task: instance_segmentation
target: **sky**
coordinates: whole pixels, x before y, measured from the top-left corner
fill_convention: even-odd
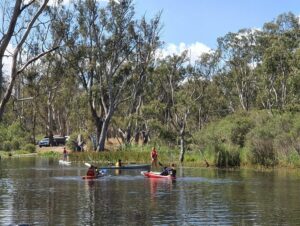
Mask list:
[[[217,38],[225,35],[229,32],[237,32],[241,29],[246,28],[262,28],[264,23],[273,21],[279,14],[291,12],[300,17],[300,0],[134,0],[135,8],[136,13],[141,16],[145,15],[147,18],[151,18],[162,10],[162,20],[163,28],[161,34],[161,40],[165,42],[164,50],[165,54],[178,53],[187,48],[191,49],[192,59],[203,52],[208,51],[217,47]]]
[[[300,0],[133,0],[137,17],[139,18],[145,15],[148,19],[152,18],[160,12],[162,12],[161,21],[162,25],[161,40],[165,43],[160,52],[161,57],[174,54],[178,54],[187,49],[189,50],[191,61],[195,61],[203,52],[207,52],[217,47],[217,38],[224,36],[229,32],[237,32],[241,29],[246,28],[253,28],[257,29],[262,28],[264,23],[272,21],[279,15],[283,13],[291,12],[300,17]],[[4,65],[8,65],[11,63],[9,59],[5,59]],[[68,4],[70,0],[63,0],[64,4]],[[110,0],[98,0],[106,3]],[[57,0],[50,0],[51,3]],[[119,0],[113,0],[118,2]]]

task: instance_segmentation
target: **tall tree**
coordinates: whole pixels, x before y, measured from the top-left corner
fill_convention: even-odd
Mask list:
[[[29,59],[24,59],[20,61],[22,57],[22,52],[26,49],[24,45],[30,34],[33,29],[37,29],[41,26],[45,26],[45,23],[38,23],[38,19],[45,10],[49,0],[45,0],[40,4],[36,1],[33,0],[29,1],[16,0],[13,6],[11,1],[4,1],[1,6],[3,15],[2,20],[0,43],[0,85],[1,89],[0,94],[0,120],[2,119],[5,109],[5,107],[11,96],[17,77],[33,62],[40,58],[44,55],[58,48],[56,46],[51,48],[37,53]],[[9,77],[7,86],[3,84],[5,76],[3,65],[3,61],[7,54],[12,59],[10,71],[8,74]],[[10,53],[9,48],[13,48],[12,53]]]
[[[234,97],[238,96],[239,103],[242,109],[248,111],[253,103],[255,99],[256,90],[257,82],[256,76],[254,72],[254,68],[258,62],[256,51],[256,33],[258,32],[248,29],[244,29],[236,33],[228,33],[223,37],[218,39],[218,50],[220,53],[220,62],[223,66],[224,84],[224,90],[230,91],[230,95]],[[230,89],[225,88],[227,85],[231,85]],[[234,102],[232,99],[230,103]]]
[[[296,71],[299,64],[297,61],[297,51],[299,48],[300,38],[300,26],[298,17],[291,13],[287,13],[278,16],[277,20],[265,24],[259,40],[259,46],[262,56],[262,67],[259,68],[261,75],[261,85],[260,100],[263,107],[267,109],[277,108],[282,109],[293,99],[293,81],[297,75]]]
[[[132,94],[130,88],[141,80],[136,76],[144,76],[144,68],[143,64],[147,65],[150,60],[157,43],[157,32],[159,19],[154,20],[149,26],[144,19],[140,22],[134,20],[134,12],[133,5],[131,0],[122,0],[119,4],[113,1],[109,2],[106,7],[102,8],[97,0],[89,0],[87,1],[76,1],[74,6],[76,10],[75,15],[78,30],[75,29],[70,40],[71,45],[69,45],[70,53],[68,60],[77,71],[78,77],[88,96],[88,102],[97,130],[97,138],[98,142],[97,149],[103,151],[105,147],[105,141],[110,122],[116,110],[121,103],[130,99]],[[145,51],[144,56],[138,55]]]
[[[140,124],[143,124],[142,120],[137,120],[141,117],[141,113],[140,109],[143,103],[145,92],[144,93],[148,78],[152,75],[149,71],[154,67],[155,58],[155,54],[157,49],[160,45],[159,36],[160,28],[160,14],[159,14],[154,18],[148,24],[144,16],[139,23],[136,23],[137,29],[134,31],[135,35],[136,47],[130,59],[132,63],[132,72],[134,76],[133,81],[128,87],[131,91],[131,96],[129,100],[126,104],[128,106],[127,110],[126,119],[128,119],[127,126],[124,132],[119,128],[123,137],[123,141],[128,144],[130,143],[132,137],[133,127],[135,132],[134,137],[136,142],[138,142],[141,133],[144,137],[147,133],[145,126]],[[145,142],[148,139],[144,139]]]

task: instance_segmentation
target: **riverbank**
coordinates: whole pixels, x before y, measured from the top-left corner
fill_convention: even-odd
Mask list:
[[[203,152],[191,150],[187,151],[183,163],[179,162],[179,155],[180,157],[179,149],[171,148],[164,146],[157,146],[158,150],[160,166],[167,166],[173,163],[187,167],[199,167],[204,168],[208,167],[213,168],[236,169],[257,169],[261,170],[270,169],[300,169],[298,165],[288,164],[281,164],[270,166],[266,166],[258,164],[244,163],[234,167],[218,167],[216,160],[216,156],[211,154],[211,152]],[[70,161],[77,162],[86,162],[102,164],[109,164],[117,162],[120,158],[125,163],[134,163],[147,164],[151,163],[150,152],[153,146],[147,145],[131,145],[131,146],[120,148],[116,148],[109,151],[99,152],[92,151],[78,152],[68,150],[69,155],[68,156]],[[53,147],[43,147],[41,148],[37,146],[35,153],[30,153],[23,151],[0,152],[0,156],[4,159],[10,157],[28,157],[37,156],[58,159],[62,158],[63,154],[63,146]]]

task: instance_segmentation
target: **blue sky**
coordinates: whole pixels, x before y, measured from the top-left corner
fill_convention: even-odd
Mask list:
[[[290,11],[296,15],[300,15],[300,0],[290,0],[204,0],[134,0],[136,13],[139,15],[145,15],[150,18],[162,9],[162,19],[163,29],[161,34],[161,38],[166,44],[166,48],[171,47],[172,50],[188,47],[195,47],[199,49],[204,48],[216,48],[217,42],[217,38],[223,36],[229,32],[236,32],[240,29],[245,28],[261,28],[264,23],[272,21],[279,15]]]

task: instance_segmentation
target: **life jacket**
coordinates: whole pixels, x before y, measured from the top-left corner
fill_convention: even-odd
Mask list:
[[[92,168],[88,169],[87,174],[87,176],[95,176],[95,172],[94,169],[90,169]]]
[[[152,150],[152,158],[156,159],[157,157],[157,151],[156,150]]]

